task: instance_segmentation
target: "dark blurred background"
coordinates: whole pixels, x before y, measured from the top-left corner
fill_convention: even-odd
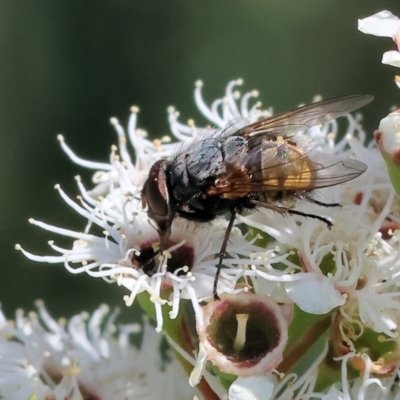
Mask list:
[[[380,63],[382,52],[395,48],[392,40],[364,35],[357,31],[357,20],[384,9],[400,16],[400,3],[396,0],[351,0],[267,0],[259,1],[205,0],[201,1],[131,0],[52,0],[42,1],[20,0],[0,0],[0,109],[1,247],[0,302],[9,317],[17,307],[32,309],[34,299],[43,298],[53,314],[67,316],[82,310],[92,311],[101,302],[123,306],[124,289],[83,275],[69,275],[62,265],[38,264],[25,259],[13,246],[18,242],[34,253],[49,254],[47,241],[57,237],[28,224],[29,217],[74,229],[83,229],[84,223],[60,199],[53,187],[58,182],[72,196],[77,193],[74,176],[80,173],[87,185],[92,174],[71,163],[58,144],[55,134],[63,132],[69,145],[81,156],[91,160],[108,161],[110,145],[117,142],[108,118],[115,116],[126,124],[131,104],[140,106],[139,126],[157,137],[168,133],[166,107],[173,104],[181,113],[183,122],[192,117],[199,120],[193,101],[194,81],[203,79],[205,97],[209,101],[222,96],[228,80],[239,78],[246,80],[241,92],[258,88],[263,106],[283,111],[312,100],[314,94],[321,94],[324,98],[353,93],[375,94],[375,102],[364,109],[366,130],[371,134],[379,121],[399,99],[399,92],[393,83],[393,76],[400,71]]]

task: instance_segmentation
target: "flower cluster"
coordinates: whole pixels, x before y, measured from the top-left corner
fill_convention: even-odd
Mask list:
[[[172,108],[168,109],[172,136],[150,141],[145,132],[137,128],[137,108],[133,108],[127,131],[113,118],[119,144],[112,148],[109,164],[81,160],[59,136],[62,149],[78,165],[95,170],[94,187],[88,190],[77,176],[78,201],[74,201],[57,185],[61,198],[87,222],[83,233],[32,220],[32,224],[51,232],[73,238],[72,248],[61,248],[52,241],[48,242],[57,255],[39,257],[16,245],[30,259],[41,262],[62,263],[70,273],[83,273],[122,285],[127,291],[123,299],[128,307],[138,298],[147,313],[155,316],[156,330],[167,332],[170,344],[182,359],[194,366],[189,381],[192,386],[198,385],[203,394],[211,390],[219,396],[234,399],[254,398],[287,399],[317,396],[328,399],[378,398],[388,386],[394,399],[399,395],[396,383],[400,359],[399,333],[400,305],[400,230],[399,201],[377,145],[368,142],[358,116],[346,115],[346,131],[342,132],[335,120],[301,129],[290,139],[307,155],[308,151],[346,165],[347,158],[361,161],[368,167],[365,173],[346,183],[313,191],[313,196],[291,204],[299,213],[290,216],[264,208],[237,216],[229,238],[217,289],[220,300],[213,299],[213,286],[221,248],[229,222],[223,218],[201,224],[190,223],[180,218],[174,218],[167,248],[156,258],[160,239],[154,222],[150,220],[141,200],[141,190],[150,168],[157,160],[171,158],[188,147],[193,141],[217,135],[222,130],[232,131],[272,115],[273,109],[261,110],[258,102],[253,105],[251,100],[258,95],[255,91],[242,95],[235,89],[243,82],[233,81],[228,84],[224,97],[207,106],[202,96],[202,83],[198,82],[195,89],[196,106],[212,126],[199,129],[191,119],[185,124],[179,121],[179,114]],[[306,355],[309,361],[301,373],[295,372],[297,363]],[[324,339],[329,342],[311,357],[313,346]],[[133,148],[134,159],[130,156],[129,145]],[[197,336],[192,325],[195,319]],[[325,394],[317,393],[321,387]]]
[[[16,314],[15,321],[9,323],[0,311],[0,396],[5,399],[31,399],[29,398],[62,400],[105,399],[172,399],[188,399],[196,393],[188,384],[182,369],[176,359],[169,362],[163,361],[159,352],[161,336],[156,334],[153,328],[146,321],[142,330],[139,324],[116,326],[115,321],[118,314],[117,310],[110,313],[107,306],[101,306],[90,316],[85,312],[71,318],[67,324],[65,320],[56,321],[48,313],[42,302],[37,302],[38,313],[31,312],[27,316],[20,309]],[[130,343],[130,338],[135,335],[143,335],[140,351]],[[152,384],[153,380],[159,382],[156,386]]]

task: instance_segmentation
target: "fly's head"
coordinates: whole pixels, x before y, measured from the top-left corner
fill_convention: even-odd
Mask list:
[[[143,209],[147,206],[149,218],[153,220],[156,223],[161,243],[161,249],[169,237],[174,213],[171,206],[169,191],[166,173],[166,169],[167,161],[163,160],[159,160],[153,164],[149,172],[148,178],[144,184],[141,195]]]

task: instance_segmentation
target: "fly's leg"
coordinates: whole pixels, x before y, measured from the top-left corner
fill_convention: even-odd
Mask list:
[[[215,275],[213,287],[213,292],[214,300],[220,300],[220,299],[217,293],[217,289],[218,281],[220,273],[222,266],[222,261],[226,254],[226,250],[230,235],[234,222],[236,214],[236,210],[232,210],[230,220],[227,228],[225,234],[219,255],[219,262],[217,266],[217,270]]]
[[[164,221],[163,230],[156,225],[154,225],[153,219],[149,219],[150,225],[154,227],[158,232],[160,239],[160,243],[158,249],[154,251],[153,255],[147,260],[143,260],[143,264],[141,267],[144,273],[150,276],[157,272],[158,266],[157,261],[157,257],[163,254],[163,251],[169,247],[169,239],[171,232],[171,227],[173,218],[173,214],[171,214],[168,220]],[[166,261],[163,255],[164,259],[161,261]]]
[[[157,268],[155,267],[156,263],[156,258],[162,253],[161,248],[161,247],[156,251],[155,251],[152,257],[141,267],[143,271],[146,275],[151,276],[156,272],[157,272]]]
[[[297,215],[311,218],[316,219],[323,222],[327,225],[330,230],[333,225],[333,223],[329,220],[328,219],[314,214],[310,214],[295,210],[289,209],[288,209],[285,211],[289,214],[293,215]]]
[[[327,203],[321,202],[311,198],[307,197],[307,200],[317,205],[325,207],[342,207],[340,203]]]
[[[253,204],[259,207],[261,207],[272,210],[279,213],[284,214],[297,215],[311,218],[316,219],[323,222],[327,225],[329,229],[333,226],[332,222],[326,218],[314,214],[310,214],[288,208],[262,202],[253,199],[252,204]],[[331,206],[336,206],[334,205],[327,205],[328,207]]]

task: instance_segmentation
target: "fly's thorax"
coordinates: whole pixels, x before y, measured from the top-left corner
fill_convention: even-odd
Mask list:
[[[201,192],[214,181],[214,177],[218,174],[224,160],[221,148],[221,139],[211,138],[207,140],[196,141],[192,144],[184,151],[175,155],[175,157],[169,161],[167,169],[167,177],[171,190],[171,195],[177,203],[189,201],[192,197],[197,195]]]

